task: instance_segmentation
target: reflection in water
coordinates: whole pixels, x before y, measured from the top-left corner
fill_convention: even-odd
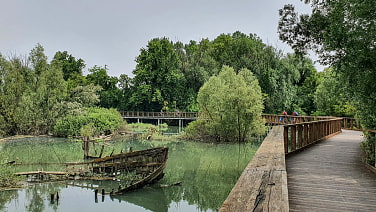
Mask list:
[[[103,196],[99,193],[95,200],[94,190],[105,188],[108,193],[112,188],[117,189],[120,182],[114,181],[77,181],[34,184],[27,188],[14,191],[0,191],[0,211],[98,211],[155,211],[159,212],[176,211],[215,211],[220,207],[245,167],[256,151],[257,147],[251,144],[217,144],[186,142],[150,142],[134,141],[126,142],[119,141],[111,143],[111,147],[107,148],[109,153],[113,149],[120,151],[121,149],[126,150],[131,146],[135,150],[161,146],[169,146],[169,157],[164,178],[156,184],[124,195],[114,196]],[[39,138],[29,138],[0,144],[2,160],[15,160],[19,163],[52,162],[78,161],[82,160],[81,144],[63,139]],[[57,171],[65,168],[56,165],[22,166],[13,166],[14,171],[27,171],[40,169]],[[51,195],[59,192],[59,200],[51,201]],[[168,187],[159,185],[169,185],[182,181],[182,185]]]

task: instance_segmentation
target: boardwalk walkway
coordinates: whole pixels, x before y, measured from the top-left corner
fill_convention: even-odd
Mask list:
[[[363,138],[361,132],[345,130],[342,133],[327,140],[316,144],[299,153],[287,156],[286,161],[287,169],[289,201],[290,211],[376,211],[376,175],[367,170],[362,163],[360,158],[361,152],[359,145]]]

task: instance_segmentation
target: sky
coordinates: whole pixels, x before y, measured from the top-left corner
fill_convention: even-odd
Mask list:
[[[292,52],[290,48],[279,40],[277,31],[278,19],[278,10],[288,3],[294,4],[298,12],[309,13],[309,6],[297,0],[147,0],[0,0],[0,52],[3,56],[20,55],[27,55],[39,43],[44,47],[46,56],[51,60],[57,51],[66,51],[77,59],[82,58],[86,64],[84,74],[88,73],[87,69],[96,65],[108,68],[108,75],[117,76],[124,74],[134,77],[132,73],[136,66],[135,59],[139,54],[141,48],[145,48],[148,42],[154,38],[166,37],[175,42],[180,41],[187,44],[190,40],[199,41],[203,38],[213,39],[223,33],[227,34],[240,31],[246,34],[256,34],[267,44],[279,49],[285,53]],[[319,65],[315,65],[318,71],[323,68]]]

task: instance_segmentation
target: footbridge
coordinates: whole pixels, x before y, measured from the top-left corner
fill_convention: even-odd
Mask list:
[[[263,117],[268,125],[273,126],[269,133],[250,162],[245,169],[220,209],[219,212],[250,211],[375,211],[376,203],[376,173],[375,168],[365,164],[362,159],[363,155],[360,144],[363,140],[363,131],[375,134],[376,130],[364,130],[354,118],[272,115],[264,114]],[[198,113],[175,112],[171,113],[145,112],[121,112],[124,118],[151,119],[164,120],[162,119],[195,120],[201,117]]]
[[[374,172],[374,168],[367,165],[362,161],[362,152],[360,144],[364,138],[360,124],[351,118],[321,117],[300,117],[268,115],[263,115],[268,123],[275,125],[261,145],[251,161],[245,169],[234,187],[220,209],[221,212],[234,211],[375,211],[376,201],[376,176]],[[375,133],[376,131],[367,130],[371,133]]]

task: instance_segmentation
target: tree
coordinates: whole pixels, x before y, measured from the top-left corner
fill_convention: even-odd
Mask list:
[[[18,123],[16,117],[17,113],[17,109],[21,103],[23,94],[27,87],[25,82],[25,78],[23,74],[27,69],[27,65],[24,61],[19,58],[15,57],[12,58],[8,61],[0,55],[0,70],[1,74],[0,87],[1,94],[0,95],[0,121],[3,123],[0,126],[0,133],[7,135],[13,135],[18,133],[19,128]]]
[[[375,120],[376,114],[376,76],[376,21],[375,17],[376,9],[376,1],[372,0],[305,0],[305,3],[311,3],[312,13],[309,15],[300,15],[296,12],[293,5],[286,5],[280,10],[279,33],[281,40],[289,44],[297,53],[304,54],[311,49],[315,51],[319,56],[322,63],[332,66],[333,70],[340,76],[341,85],[356,104],[356,114],[364,128],[372,129],[376,129],[376,124]],[[374,161],[375,150],[374,145],[374,137],[370,135],[370,139],[364,144],[366,150],[371,156],[371,161]]]
[[[119,88],[116,86],[118,82],[118,81],[117,77],[112,77],[107,74],[107,68],[105,68],[97,66],[92,67],[94,68],[89,69],[90,74],[87,75],[86,78],[87,83],[97,85],[102,87],[102,90],[100,92],[100,99],[99,106],[107,108],[118,108],[119,103],[119,99],[121,95]]]
[[[238,31],[231,34],[220,34],[212,43],[212,48],[211,55],[220,66],[224,65],[228,65],[235,68],[235,70],[240,70],[243,68],[250,70],[254,73],[258,80],[265,98],[265,108],[264,112],[269,113],[279,113],[284,110],[292,110],[296,107],[297,95],[297,90],[296,85],[300,77],[301,64],[305,58],[298,58],[293,55],[288,55],[284,56],[281,52],[274,48],[263,43],[262,40],[253,34],[247,35]]]
[[[197,99],[200,109],[200,111],[207,120],[205,127],[207,128],[207,132],[213,137],[219,140],[244,142],[250,134],[256,134],[262,132],[263,127],[263,122],[261,118],[261,114],[263,109],[261,89],[255,76],[248,69],[242,69],[237,75],[234,70],[234,69],[227,66],[224,66],[218,76],[214,76],[209,79],[200,90]]]
[[[129,110],[131,107],[129,103],[130,98],[132,94],[132,80],[129,76],[125,74],[121,74],[119,78],[119,81],[118,86],[120,90],[120,97],[118,109],[121,110]]]
[[[57,51],[59,52],[56,52],[52,61],[50,62],[52,63],[56,62],[60,62],[62,67],[63,75],[64,80],[68,81],[68,79],[72,79],[76,76],[78,76],[82,75],[82,69],[85,68],[85,61],[81,59],[75,60],[77,59],[66,51],[60,52],[62,51]]]
[[[353,117],[355,112],[354,104],[353,104],[345,91],[344,87],[341,85],[341,81],[339,80],[340,76],[331,69],[326,69],[323,78],[320,83],[317,87],[316,91],[314,94],[314,101],[317,108],[315,115],[331,116],[344,117]]]
[[[15,117],[19,126],[19,133],[30,134],[44,134],[50,131],[55,123],[56,119],[60,116],[58,107],[62,101],[66,98],[67,86],[65,81],[63,78],[63,73],[60,64],[56,61],[48,65],[47,58],[44,53],[44,49],[39,43],[31,52],[29,58],[31,62],[31,71],[35,73],[36,81],[35,86],[31,86],[22,94],[22,100],[18,106]]]
[[[332,66],[336,72],[341,72],[341,80],[342,84],[358,104],[358,108],[357,113],[361,120],[364,127],[376,129],[376,122],[368,117],[376,117],[376,110],[374,106],[376,103],[376,84],[374,83],[376,79],[376,62],[374,59],[376,56],[376,21],[375,17],[376,5],[376,1],[372,0],[366,0],[362,1],[354,0],[348,0],[344,1],[336,0],[332,1],[326,0],[316,0],[314,1],[305,1],[306,3],[311,2],[312,14],[308,15],[300,15],[296,12],[293,5],[286,5],[280,11],[279,32],[281,40],[289,44],[297,52],[301,54],[305,53],[310,49],[314,50],[319,56],[322,63],[327,64]]]
[[[187,43],[184,47],[183,53],[179,54],[183,63],[182,68],[182,72],[185,78],[186,84],[185,96],[185,101],[183,104],[187,111],[198,111],[197,100],[197,95],[199,90],[208,79],[212,76],[218,74],[220,69],[218,66],[218,64],[211,55],[211,51],[213,51],[213,46],[208,39],[203,39],[198,43],[195,41],[190,41],[188,45]]]
[[[102,87],[92,84],[90,84],[86,86],[78,86],[70,91],[70,98],[67,100],[70,102],[76,102],[82,105],[82,107],[93,107],[100,102],[100,100],[98,94],[102,89]]]
[[[183,75],[180,70],[181,66],[181,62],[176,51],[175,52],[174,45],[166,38],[156,38],[148,42],[147,48],[143,48],[136,60],[137,63],[136,68],[133,72],[135,76],[133,80],[134,87],[134,91],[130,99],[130,103],[134,105],[135,109],[151,111],[160,111],[165,101],[171,103],[174,101],[181,103],[185,96],[184,91],[185,80]],[[177,105],[179,108],[181,105]]]

